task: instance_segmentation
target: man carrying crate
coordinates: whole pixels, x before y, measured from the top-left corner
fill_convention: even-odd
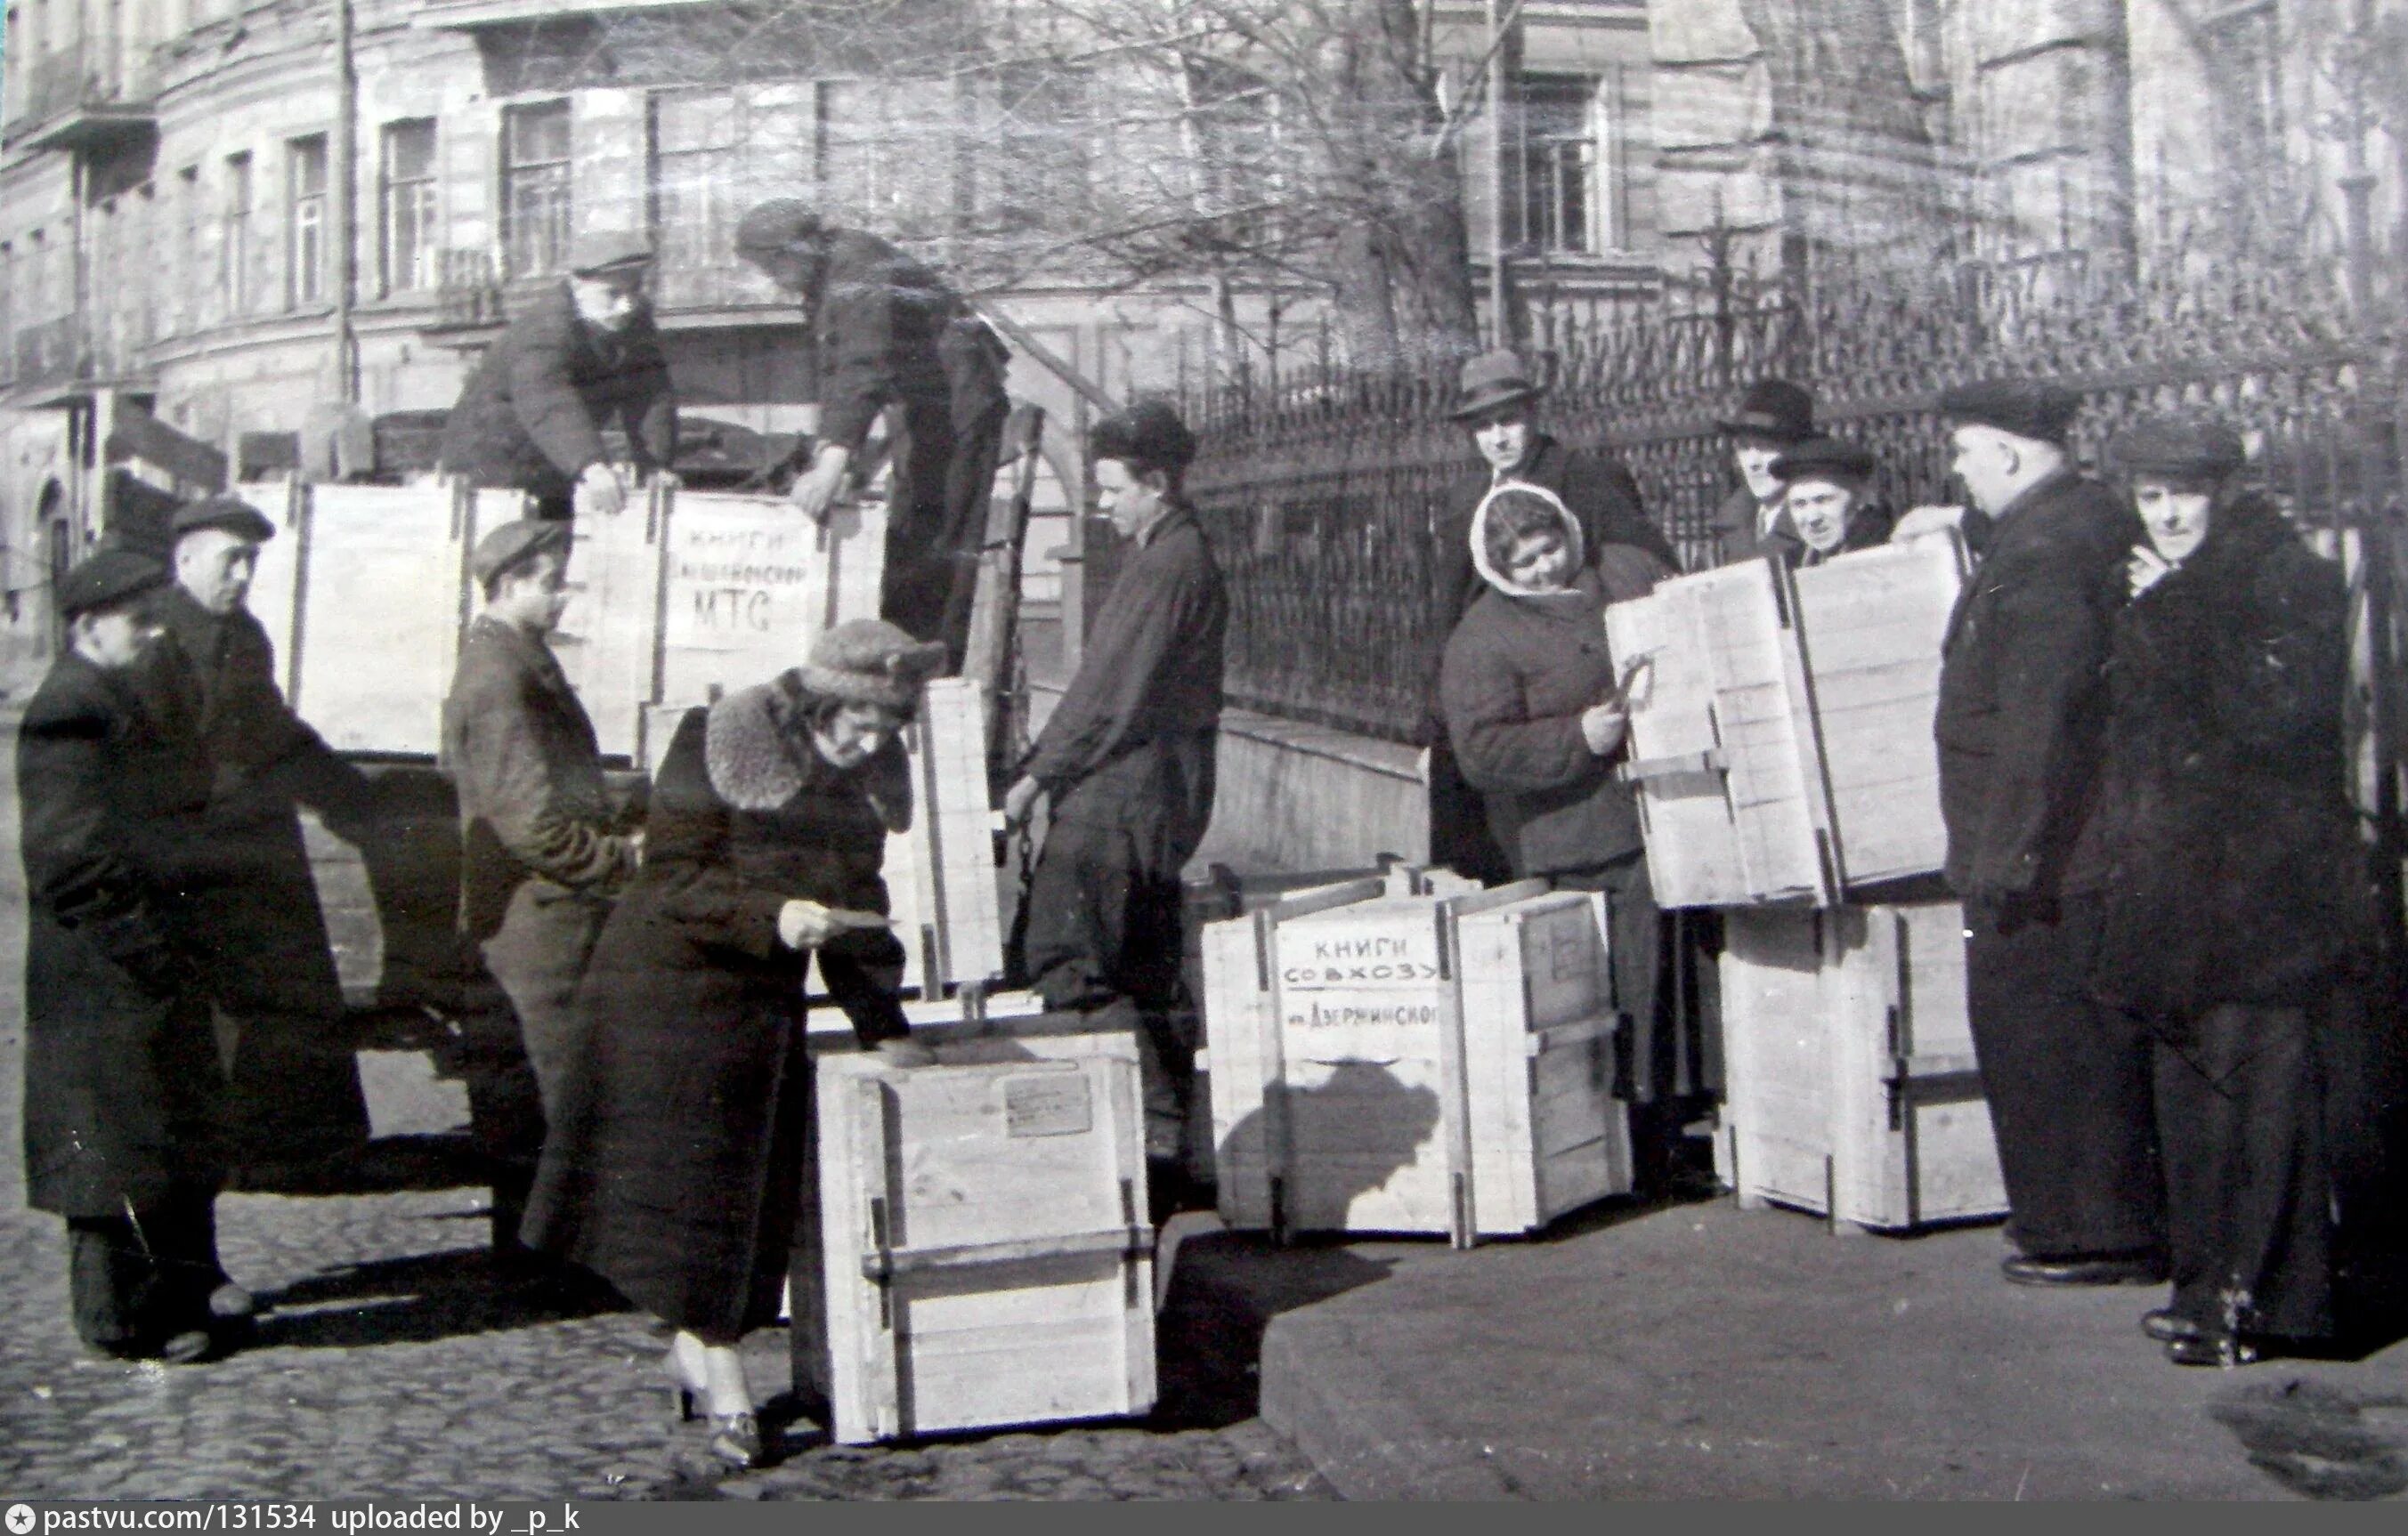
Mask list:
[[[2130,505],[2073,469],[2066,441],[2079,397],[2042,381],[1995,380],[1956,389],[1941,404],[1953,423],[1954,470],[1991,525],[1982,563],[1960,595],[1947,629],[1936,720],[1948,883],[1966,902],[1969,1017],[2012,1211],[2007,1232],[2022,1252],[2003,1263],[2009,1281],[2050,1286],[2157,1283],[2165,1277],[2164,1231],[2148,1038],[2090,996],[2090,968],[2100,939],[2106,864],[2094,821],[2106,704],[2103,668],[2114,613],[2124,599],[2123,563],[2143,532]]]
[[[1050,827],[1024,903],[1025,932],[1015,964],[1051,1008],[1110,1014],[1106,1026],[1134,1030],[1139,1045],[1151,1185],[1158,1217],[1183,1191],[1181,1159],[1194,1069],[1193,1006],[1182,979],[1182,870],[1200,843],[1211,811],[1227,606],[1221,576],[1182,491],[1183,473],[1197,451],[1194,437],[1168,406],[1149,401],[1102,420],[1093,432],[1096,476],[1105,509],[1136,549],[1095,621],[1076,674],[1006,797],[1008,820],[1025,822],[1040,793],[1050,798]]]

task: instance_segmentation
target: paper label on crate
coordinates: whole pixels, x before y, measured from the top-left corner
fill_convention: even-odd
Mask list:
[[[1295,1029],[1392,1029],[1436,1028],[1440,1014],[1436,1000],[1395,1000],[1380,996],[1355,1000],[1329,997],[1315,997],[1286,1008],[1283,1022]]]
[[[1000,1084],[1007,1136],[1020,1138],[1087,1133],[1094,1124],[1090,1085],[1085,1075],[1071,1072],[1006,1078]]]
[[[1290,990],[1424,989],[1441,980],[1435,929],[1427,923],[1386,932],[1349,931],[1332,924],[1326,933],[1283,931],[1280,937],[1281,983]]]

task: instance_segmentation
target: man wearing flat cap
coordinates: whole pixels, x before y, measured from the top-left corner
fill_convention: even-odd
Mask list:
[[[902,430],[890,443],[895,466],[881,615],[923,640],[942,640],[955,667],[967,647],[969,610],[1009,405],[1003,383],[1010,355],[988,324],[937,276],[874,235],[827,225],[809,203],[785,197],[763,203],[746,213],[735,236],[738,252],[802,305],[821,414],[810,463],[791,488],[790,498],[809,519],[823,520],[850,476],[860,478],[862,451],[873,420],[889,408]]]
[[[1096,617],[1077,672],[1006,796],[1008,820],[1025,821],[1040,793],[1050,804],[1049,832],[1031,875],[1018,967],[1053,1009],[1092,1011],[1138,1035],[1148,1147],[1157,1214],[1179,1201],[1194,1068],[1193,1003],[1182,981],[1182,871],[1201,842],[1211,814],[1227,607],[1221,575],[1182,493],[1183,475],[1197,449],[1192,435],[1168,405],[1148,401],[1107,418],[1093,430],[1091,448],[1102,505],[1135,550]]]
[[[222,1330],[251,1310],[250,1295],[229,1282],[218,1259],[212,1206],[223,1175],[224,1075],[195,973],[211,942],[184,918],[180,893],[208,849],[199,832],[190,737],[165,727],[146,709],[127,675],[158,642],[159,624],[149,610],[168,579],[164,566],[129,551],[108,547],[65,573],[55,593],[68,642],[28,705],[16,746],[29,925],[25,975],[24,1135],[28,1202],[66,1221],[72,1326],[86,1345],[116,1356],[193,1362],[210,1353]]]
[[[471,569],[485,604],[466,635],[442,718],[442,761],[457,785],[463,848],[459,923],[471,970],[463,1022],[474,1128],[494,1166],[494,1245],[506,1263],[525,1259],[516,1232],[550,1114],[557,1114],[565,1079],[578,1066],[573,999],[617,888],[637,865],[637,840],[627,833],[605,782],[595,728],[547,643],[566,604],[571,531],[564,521],[516,520],[485,533],[471,552]]]
[[[2094,1000],[2090,969],[2100,938],[2107,870],[2097,810],[2107,705],[2103,671],[2115,615],[2127,596],[2124,564],[2143,531],[2130,505],[2073,468],[2067,439],[2079,397],[2046,382],[2002,378],[1951,390],[1941,404],[1952,425],[1955,471],[1991,526],[1980,565],[1962,591],[1946,633],[1936,720],[1948,883],[1965,901],[1970,1017],[2012,1211],[2007,1234],[2021,1251],[2003,1264],[2010,1281],[2044,1286],[2155,1283],[2165,1275],[2164,1226],[2147,1042],[2134,1024]]]
[[[134,676],[155,718],[191,732],[206,774],[207,835],[223,867],[193,895],[193,915],[208,932],[212,959],[202,979],[231,1060],[234,1149],[243,1181],[271,1188],[297,1177],[305,1184],[365,1144],[369,1127],[356,1061],[345,1027],[345,1004],[295,806],[308,804],[336,834],[355,845],[368,844],[376,826],[372,786],[290,708],[276,684],[273,643],[245,604],[260,547],[278,532],[266,517],[237,497],[219,496],[186,504],[173,515],[173,581],[155,604],[165,632]]]
[[[1782,378],[1767,377],[1749,386],[1734,414],[1717,424],[1730,444],[1731,461],[1741,481],[1715,512],[1712,529],[1716,543],[1712,565],[1725,565],[1763,553],[1784,553],[1797,536],[1784,511],[1784,483],[1774,471],[1775,461],[1820,436],[1813,421],[1813,399],[1807,390]]]
[[[533,296],[475,367],[443,428],[439,456],[444,468],[482,487],[519,489],[536,498],[538,517],[566,519],[580,506],[602,515],[617,514],[632,491],[611,462],[603,431],[614,425],[623,430],[633,467],[641,475],[666,472],[676,456],[675,397],[644,290],[654,254],[642,235],[602,231],[580,235],[571,249],[568,276]]]

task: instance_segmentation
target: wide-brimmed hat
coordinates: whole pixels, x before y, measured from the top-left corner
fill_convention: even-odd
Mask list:
[[[573,548],[573,527],[566,520],[522,519],[500,524],[480,539],[470,555],[470,572],[480,586],[490,586],[499,576],[546,552],[566,553]]]
[[[2220,481],[2244,467],[2248,456],[2240,434],[2223,421],[2205,417],[2161,417],[2142,420],[2116,436],[2109,447],[2107,459],[2114,470],[2128,479],[2157,476],[2201,482]]]
[[[1812,395],[1801,387],[1779,378],[1766,378],[1750,385],[1733,416],[1717,423],[1723,432],[1733,436],[1756,436],[1781,442],[1801,443],[1815,436]]]
[[[1458,400],[1449,419],[1460,421],[1478,417],[1503,405],[1533,400],[1542,392],[1519,356],[1512,351],[1499,349],[1470,358],[1460,368]]]
[[[1787,448],[1770,464],[1770,474],[1784,484],[1825,476],[1857,482],[1870,478],[1876,464],[1875,455],[1863,448],[1831,436],[1816,436]]]
[[[638,231],[595,230],[580,235],[571,245],[566,267],[574,276],[592,277],[647,266],[656,259],[652,240]]]
[[[179,539],[189,533],[203,530],[222,530],[253,543],[263,543],[275,536],[275,524],[256,507],[234,495],[216,495],[186,503],[176,509],[170,522],[172,536]]]
[[[58,581],[53,597],[61,618],[71,619],[82,613],[117,604],[164,587],[169,578],[167,569],[157,561],[121,548],[104,547],[68,570]]]
[[[854,619],[823,633],[813,643],[809,661],[796,671],[803,688],[820,696],[877,704],[901,711],[911,710],[924,683],[945,665],[949,655],[943,643],[917,641],[900,628],[882,619]]]
[[[1942,413],[1959,424],[1985,426],[2036,442],[2065,446],[2072,420],[2083,404],[2078,394],[2044,380],[2019,378],[1993,378],[1959,386],[1944,392],[1940,403]]]

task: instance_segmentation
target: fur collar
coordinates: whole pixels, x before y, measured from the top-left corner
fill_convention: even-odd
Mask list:
[[[706,763],[713,791],[738,810],[760,812],[777,809],[794,799],[809,783],[813,766],[809,747],[793,741],[783,729],[776,700],[776,684],[766,683],[727,694],[709,706],[705,734]]]

